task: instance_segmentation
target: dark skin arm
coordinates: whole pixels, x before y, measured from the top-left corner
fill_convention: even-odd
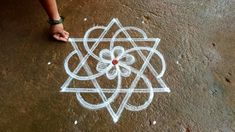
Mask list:
[[[42,5],[46,12],[49,18],[55,20],[59,20],[60,18],[60,17],[57,6],[56,0],[40,0],[41,5]],[[50,35],[55,39],[59,41],[63,41],[66,42],[68,40],[69,34],[68,32],[64,30],[63,24],[61,23],[62,24],[50,25]]]

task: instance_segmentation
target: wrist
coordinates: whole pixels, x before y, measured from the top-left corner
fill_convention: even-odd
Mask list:
[[[64,21],[64,17],[62,16],[59,17],[57,18],[58,17],[54,18],[49,18],[47,22],[51,25],[53,25],[62,24]]]
[[[48,18],[54,20],[58,20],[62,17],[58,14],[55,15],[51,16]]]

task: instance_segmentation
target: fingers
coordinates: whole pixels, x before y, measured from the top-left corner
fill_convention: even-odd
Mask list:
[[[53,37],[57,40],[67,42],[68,38],[68,36],[67,38],[64,34],[58,33],[54,34]]]
[[[69,33],[67,31],[63,31],[63,35],[67,40],[69,37]]]
[[[53,37],[57,40],[67,42],[69,37],[69,33],[65,31],[64,31],[57,33],[53,34]]]
[[[69,33],[66,31],[63,32],[68,36],[69,36]]]
[[[58,24],[56,25],[51,25],[50,27],[50,31],[53,38],[59,41],[62,41],[67,42],[69,37],[69,33],[66,31],[64,29],[62,24]]]

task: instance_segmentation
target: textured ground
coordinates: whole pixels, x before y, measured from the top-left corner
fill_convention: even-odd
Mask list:
[[[176,0],[130,0],[112,1],[104,0],[100,1],[90,0],[86,1],[76,0],[61,0],[57,2],[62,15],[66,16],[65,27],[73,37],[83,37],[85,31],[89,28],[96,24],[105,25],[113,18],[119,18],[123,25],[132,25],[141,28],[151,37],[158,37],[162,39],[159,47],[165,58],[168,66],[166,73],[163,78],[173,92],[156,94],[152,103],[145,111],[135,112],[124,111],[118,123],[114,124],[106,109],[95,111],[84,109],[77,101],[74,93],[60,93],[60,88],[67,76],[64,70],[63,63],[64,59],[72,49],[70,43],[64,44],[49,39],[47,33],[48,25],[46,22],[47,17],[40,5],[38,1],[31,1],[9,0],[0,2],[1,15],[0,29],[0,131],[9,132],[64,132],[87,131],[158,131],[180,132],[230,132],[235,131],[235,23],[235,17],[234,0],[192,0],[188,1]],[[87,21],[83,20],[87,17]],[[47,62],[51,62],[50,66]],[[77,124],[73,123],[77,120]],[[156,120],[156,124],[152,123]]]

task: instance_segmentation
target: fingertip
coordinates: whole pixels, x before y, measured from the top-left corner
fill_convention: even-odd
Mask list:
[[[66,33],[68,36],[69,34],[69,32],[65,31],[63,32]]]
[[[62,41],[67,42],[68,40],[68,39],[64,37],[60,37],[60,41]]]
[[[61,33],[57,33],[53,35],[52,35],[54,39],[60,41],[67,42],[69,38],[69,35],[67,33],[69,32],[59,32]]]

